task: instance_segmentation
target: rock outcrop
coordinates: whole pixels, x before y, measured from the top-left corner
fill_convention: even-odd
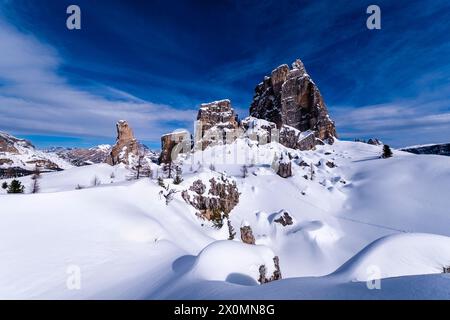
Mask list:
[[[279,262],[279,258],[280,257],[276,256],[273,259],[274,263],[274,267],[275,269],[270,277],[267,277],[267,273],[266,266],[262,264],[259,268],[259,273],[260,275],[258,281],[261,285],[262,284],[282,279],[282,277]]]
[[[283,178],[287,178],[292,176],[292,164],[288,155],[286,154],[282,154],[277,164],[277,169],[276,171],[279,176]]]
[[[117,133],[117,137],[116,142],[106,160],[107,163],[111,165],[116,165],[120,163],[127,164],[131,164],[133,157],[137,157],[139,153],[139,146],[137,141],[134,136],[131,128],[125,120],[120,120],[116,125]]]
[[[247,244],[251,244],[254,245],[255,243],[255,238],[253,234],[252,230],[249,224],[245,222],[241,225],[240,231],[242,243],[243,242]]]
[[[272,71],[271,75],[265,77],[262,83],[258,84],[255,90],[255,94],[250,109],[250,115],[254,117],[267,120],[275,123],[280,130],[284,124],[303,132],[310,130],[314,132],[315,137],[323,141],[332,142],[336,134],[334,122],[330,119],[329,114],[319,90],[306,71],[302,62],[298,60],[292,64],[292,70],[286,65],[282,65]]]
[[[178,153],[185,153],[190,151],[192,147],[191,144],[191,136],[189,132],[185,131],[179,131],[163,135],[161,138],[161,153],[159,159],[159,163],[169,163],[176,160]]]
[[[182,192],[182,198],[189,204],[198,210],[197,216],[212,222],[218,227],[222,227],[224,217],[228,217],[231,211],[238,203],[240,194],[235,181],[229,179],[222,175],[219,179],[211,178],[209,181],[209,186],[208,191],[206,194],[207,188],[202,180],[196,180],[189,189]]]
[[[229,99],[209,103],[201,104],[197,117],[197,120],[195,132],[195,148],[203,150],[208,146],[222,143],[224,144],[232,142],[236,137],[236,130],[239,126],[236,113],[232,107]]]

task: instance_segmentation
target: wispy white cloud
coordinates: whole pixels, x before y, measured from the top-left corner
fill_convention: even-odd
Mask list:
[[[450,142],[450,114],[447,101],[434,100],[429,97],[422,97],[415,100],[385,104],[354,107],[348,107],[342,106],[333,108],[336,121],[339,132],[342,138],[358,138],[374,136],[389,141],[393,141],[396,145],[400,140],[403,145],[431,142]]]
[[[64,62],[55,49],[39,41],[31,35],[21,33],[12,26],[0,20],[0,127],[5,130],[13,130],[20,133],[30,133],[64,135],[72,136],[77,135],[110,138],[114,136],[114,125],[117,120],[124,119],[128,120],[134,129],[139,139],[158,141],[161,134],[169,129],[167,123],[176,123],[182,126],[190,126],[195,116],[195,110],[182,110],[166,105],[157,104],[145,101],[132,95],[114,88],[105,87],[99,88],[98,92],[82,90],[71,84],[64,77],[59,74],[59,69]],[[108,90],[108,96],[101,94]]]

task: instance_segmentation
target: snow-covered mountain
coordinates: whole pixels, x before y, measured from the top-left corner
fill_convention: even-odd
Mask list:
[[[43,150],[48,153],[53,153],[57,155],[61,158],[71,163],[72,165],[76,166],[91,165],[89,164],[101,163],[105,162],[108,156],[111,151],[112,146],[107,144],[104,144],[89,148],[74,148],[54,147]]]
[[[172,298],[207,299],[226,298],[449,298],[448,279],[441,271],[450,265],[449,198],[442,195],[450,188],[450,162],[447,157],[418,155],[397,151],[392,158],[380,159],[382,147],[356,142],[337,141],[332,145],[317,146],[315,150],[301,151],[287,148],[276,142],[260,145],[248,138],[239,138],[231,144],[211,147],[181,156],[179,163],[183,170],[183,181],[176,186],[171,178],[164,178],[166,189],[156,179],[156,167],[153,179],[127,180],[128,170],[124,164],[113,166],[97,164],[44,174],[40,180],[41,193],[33,195],[1,195],[0,256],[10,262],[0,266],[0,296],[7,298]],[[238,203],[233,207],[221,228],[198,215],[199,210],[184,200],[182,191],[190,189],[199,179],[206,187],[203,194],[209,197],[213,177],[218,184],[223,178],[235,184],[240,194]],[[268,276],[274,271],[274,256],[279,256],[282,279],[262,285],[258,284],[260,266],[265,265]],[[273,162],[283,154],[289,154],[293,176],[286,178],[279,177]],[[77,267],[82,275],[82,290],[66,290],[66,270]],[[256,245],[245,244],[241,241],[241,225],[251,226]],[[381,290],[368,290],[366,282],[374,276],[381,279]],[[292,219],[292,224],[283,226],[278,220],[286,211]],[[229,240],[228,219],[236,234],[233,240]],[[173,199],[167,203],[165,197],[170,189],[174,189]],[[31,177],[22,177],[23,185],[31,183]],[[99,186],[91,183],[95,176],[102,182]],[[245,164],[249,173],[244,177],[242,169]],[[77,185],[86,186],[81,190],[76,190]]]
[[[200,105],[195,134],[179,131],[163,135],[160,162],[156,163],[156,154],[144,151],[126,120],[117,121],[117,138],[114,146],[98,148],[73,155],[60,149],[46,155],[59,154],[74,163],[74,157],[90,157],[89,166],[72,166],[63,171],[43,173],[39,178],[28,176],[17,178],[25,188],[25,194],[8,194],[6,189],[0,188],[0,261],[8,261],[0,265],[0,298],[179,299],[450,299],[449,279],[450,265],[450,198],[445,195],[450,188],[450,158],[433,155],[417,155],[395,149],[389,158],[382,143],[375,139],[370,143],[341,141],[336,136],[336,130],[318,90],[300,62],[296,60],[291,71],[286,65],[278,68],[257,87],[249,116],[239,122],[228,99]],[[2,146],[10,154],[15,154],[11,146],[37,152],[28,142],[8,140],[13,142]],[[0,185],[10,185],[13,179],[0,179]],[[93,155],[107,158],[99,163],[92,160]],[[39,183],[39,193],[30,194],[31,189]]]
[[[0,131],[0,176],[9,175],[22,175],[27,174],[33,170],[37,166],[46,171],[56,171],[66,169],[71,167],[70,163],[69,163],[52,153],[49,153],[38,150],[27,140],[17,138],[9,134]]]
[[[442,144],[435,144],[419,145],[402,148],[401,150],[404,151],[416,154],[430,154],[439,155],[450,156],[450,143],[444,143]]]

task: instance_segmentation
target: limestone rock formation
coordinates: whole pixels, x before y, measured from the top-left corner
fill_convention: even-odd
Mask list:
[[[231,211],[238,203],[240,194],[235,181],[222,176],[219,179],[211,178],[209,181],[208,193],[206,193],[207,188],[206,187],[202,180],[196,180],[189,189],[182,192],[182,198],[189,204],[198,210],[197,216],[212,222],[218,227],[222,227],[224,217],[228,217]]]
[[[285,162],[281,161],[280,162],[278,168],[277,174],[281,177],[283,178],[287,178],[292,176],[292,166],[290,161]]]
[[[308,150],[313,149],[318,142],[316,140],[314,131],[308,130],[303,132],[287,125],[282,125],[279,135],[279,142],[285,146],[289,148],[303,150]]]
[[[315,137],[323,141],[327,141],[332,142],[336,134],[334,122],[330,118],[326,107],[318,88],[307,73],[301,60],[296,60],[292,65],[291,69],[286,65],[282,65],[272,71],[271,75],[265,77],[262,83],[258,84],[255,90],[255,94],[250,109],[250,115],[254,117],[274,122],[280,130],[284,124],[303,132],[310,130],[314,132]]]
[[[240,229],[241,237],[242,242],[249,244],[255,244],[255,239],[251,228],[249,224],[248,226],[248,223],[244,222],[241,227]]]
[[[185,153],[191,151],[191,136],[189,132],[185,131],[178,131],[172,133],[166,134],[161,137],[161,153],[159,159],[159,163],[169,163],[176,160],[176,158],[179,153]]]
[[[197,115],[197,122],[195,132],[195,143],[196,149],[204,150],[207,146],[222,143],[224,144],[232,142],[236,137],[236,130],[239,126],[236,113],[232,107],[229,99],[202,104]],[[228,136],[227,133],[231,133]]]
[[[116,165],[120,163],[126,164],[130,164],[133,157],[137,157],[139,153],[139,146],[137,141],[134,136],[131,128],[125,120],[119,120],[116,125],[117,133],[117,137],[116,142],[106,160],[107,163],[111,165]]]
[[[280,218],[274,219],[274,222],[279,223],[283,226],[292,225],[293,223],[293,219],[289,214],[288,212],[284,211],[282,216],[281,214],[279,217]]]
[[[259,273],[260,275],[258,281],[261,285],[262,284],[282,279],[282,277],[279,262],[279,258],[280,257],[276,256],[273,259],[275,269],[273,273],[270,277],[267,277],[267,271],[265,265],[261,265],[259,268]]]
[[[245,137],[247,137],[252,140],[257,141],[259,145],[261,145],[275,141],[279,141],[279,131],[277,128],[275,123],[265,120],[249,116],[244,119],[240,122],[240,126],[244,132]]]

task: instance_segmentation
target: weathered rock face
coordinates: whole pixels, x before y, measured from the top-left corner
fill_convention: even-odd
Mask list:
[[[236,138],[235,136],[236,130],[239,126],[236,113],[232,107],[230,100],[222,100],[204,104],[202,104],[198,112],[195,136],[195,144],[197,149],[204,150],[207,146],[230,142]],[[231,135],[227,135],[227,132],[232,133]]]
[[[224,217],[228,217],[231,211],[238,203],[240,194],[237,187],[236,182],[223,176],[218,179],[212,178],[209,181],[210,186],[207,195],[206,192],[206,186],[202,180],[196,180],[189,189],[182,192],[182,198],[189,204],[198,210],[197,216],[210,221],[213,221],[217,227],[222,227]]]
[[[315,134],[312,130],[308,130],[304,132],[302,132],[292,127],[285,125],[283,125],[280,130],[279,137],[279,142],[285,146],[289,148],[303,150],[309,150],[314,148],[317,143],[315,136]]]
[[[243,242],[247,244],[255,244],[255,240],[251,227],[248,225],[242,225],[240,229],[242,243]]]
[[[15,154],[19,154],[20,152],[18,148],[22,147],[30,149],[34,149],[34,146],[28,141],[23,139],[19,139],[6,133],[4,133],[0,132],[0,152],[6,152]]]
[[[292,165],[288,155],[282,155],[278,162],[277,167],[277,173],[280,177],[285,178],[287,178],[292,176]]]
[[[279,141],[279,131],[277,128],[275,123],[266,120],[260,119],[255,118],[250,116],[242,120],[240,124],[245,136],[252,140],[257,141],[259,145],[261,145],[275,141]]]
[[[260,284],[262,284],[282,279],[282,277],[279,262],[279,258],[280,257],[276,256],[273,258],[275,270],[271,276],[267,277],[267,273],[266,266],[262,264],[259,268],[259,273],[260,275],[258,280]]]
[[[161,153],[159,159],[159,163],[169,163],[172,161],[176,160],[176,156],[180,153],[185,153],[191,151],[191,137],[188,131],[181,131],[179,132],[175,132],[163,135],[161,138]]]
[[[307,73],[301,61],[297,60],[292,65],[292,70],[286,65],[282,65],[273,70],[270,77],[265,77],[263,82],[256,87],[253,101],[250,108],[250,115],[254,117],[267,120],[275,123],[279,129],[285,124],[302,132],[310,130],[314,132],[316,138],[326,141],[332,142],[336,134],[334,122],[330,118],[322,97],[317,87],[310,77]]]
[[[275,223],[279,223],[283,226],[293,225],[293,219],[289,214],[288,212],[284,211],[283,214],[279,218],[275,219],[274,220]]]
[[[139,146],[137,141],[134,136],[131,128],[125,120],[121,120],[116,124],[117,132],[117,137],[116,142],[106,160],[107,163],[111,165],[116,165],[120,163],[129,164],[132,157],[137,157],[139,152]]]

